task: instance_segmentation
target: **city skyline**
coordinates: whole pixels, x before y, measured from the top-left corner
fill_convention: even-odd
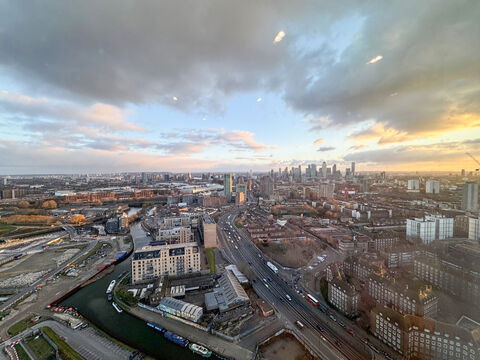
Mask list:
[[[325,162],[343,169],[355,160],[358,171],[474,171],[478,166],[465,152],[480,158],[480,140],[478,99],[479,49],[475,41],[480,35],[480,6],[472,1],[386,4],[378,0],[364,4],[303,2],[299,4],[284,2],[259,4],[255,2],[204,4],[193,2],[144,2],[141,7],[132,7],[130,2],[108,1],[97,4],[63,4],[51,1],[27,6],[17,2],[1,4],[0,60],[0,175],[141,171],[260,171]]]

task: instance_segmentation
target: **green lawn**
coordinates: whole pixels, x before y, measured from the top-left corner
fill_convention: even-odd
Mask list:
[[[28,318],[21,320],[10,327],[7,332],[10,336],[16,335],[22,332],[33,325],[34,324],[30,321],[32,317],[28,317]]]
[[[14,347],[20,360],[31,360],[30,358],[23,348],[20,344],[18,344],[14,346]]]
[[[5,235],[10,232],[14,231],[16,228],[16,226],[5,224],[0,224],[0,235]]]
[[[55,359],[55,351],[45,339],[41,336],[32,336],[27,338],[25,342],[30,349],[37,358],[39,360],[51,360]]]
[[[215,257],[213,248],[207,248],[206,250],[205,248],[205,253],[210,270],[211,274],[215,274],[216,273],[215,264]]]
[[[60,355],[63,360],[83,360],[83,358],[69,345],[64,341],[60,339],[60,338],[51,328],[47,327],[42,327],[42,330],[46,336],[48,336],[58,347]]]

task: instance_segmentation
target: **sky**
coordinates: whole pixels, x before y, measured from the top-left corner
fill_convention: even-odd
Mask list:
[[[143,0],[65,1],[32,1],[0,0],[0,174],[84,173],[134,171],[260,171],[323,162],[343,169],[355,160],[357,171],[448,171],[473,170],[479,166],[466,153],[480,159],[480,4],[478,0],[324,1]]]

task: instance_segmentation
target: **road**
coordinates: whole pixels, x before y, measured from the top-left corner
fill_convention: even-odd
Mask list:
[[[96,246],[98,242],[97,240],[93,240],[83,251],[81,251],[73,257],[62,264],[58,268],[54,270],[49,272],[41,278],[36,281],[31,285],[25,288],[21,291],[10,298],[1,306],[0,311],[3,311],[7,309],[13,304],[25,296],[29,293],[31,293],[36,289],[38,285],[55,276],[62,271],[65,267],[74,262],[86,254]]]
[[[266,265],[266,260],[263,254],[250,240],[247,235],[237,229],[234,225],[234,220],[238,210],[233,209],[220,217],[218,224],[219,229],[218,233],[223,255],[231,262],[235,264],[248,263],[257,277],[253,283],[254,290],[275,308],[281,319],[290,328],[318,355],[323,359],[358,359],[385,358],[375,353],[358,338],[347,333],[345,329],[329,318],[327,314],[320,311],[289,287],[283,279]],[[297,329],[293,324],[298,320],[306,326],[301,330]],[[287,294],[291,300],[286,299]]]

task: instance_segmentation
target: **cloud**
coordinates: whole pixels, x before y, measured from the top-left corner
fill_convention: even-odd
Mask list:
[[[324,140],[320,138],[316,140],[313,142],[314,147],[315,146],[316,146],[320,145],[324,143]]]
[[[273,41],[273,43],[279,43],[285,36],[286,35],[284,31],[282,30],[283,31],[279,31],[275,37]]]
[[[359,144],[357,145],[353,145],[348,149],[358,150],[362,149],[366,147],[367,146],[363,144]]]
[[[315,119],[329,119],[328,124],[311,120],[312,130],[320,130],[327,126],[344,127],[368,121],[378,124],[388,133],[376,135],[381,145],[434,136],[464,128],[480,127],[480,89],[477,76],[480,72],[480,48],[474,39],[480,38],[480,28],[477,23],[480,16],[480,2],[461,0],[459,2],[441,1],[416,3],[417,7],[414,16],[410,11],[413,1],[409,1],[393,4],[380,1],[366,2],[354,8],[360,23],[352,41],[338,53],[333,49],[328,50],[329,44],[311,51],[316,57],[317,61],[310,60],[306,52],[289,77],[284,98],[294,109]],[[378,66],[365,66],[366,60],[379,51],[389,60]],[[350,13],[346,5],[339,18],[347,19]],[[300,65],[309,70],[300,71]],[[380,54],[370,62],[379,60]],[[461,34],[471,34],[467,38]]]
[[[234,94],[261,88],[271,89],[274,84],[278,84],[290,57],[288,47],[264,46],[272,41],[272,31],[291,21],[318,23],[327,19],[327,15],[313,17],[314,2],[309,1],[299,4],[281,0],[274,5],[250,0],[239,2],[231,0],[219,2],[203,3],[193,0],[142,1],[141,6],[133,6],[129,0],[107,0],[99,2],[59,3],[53,0],[47,0],[41,3],[23,4],[14,0],[1,5],[0,67],[17,81],[43,92],[55,92],[56,96],[115,104],[157,102],[187,110],[205,107],[214,109],[224,106],[224,102]],[[172,94],[183,101],[172,101]]]
[[[185,129],[178,132],[173,136],[178,139],[192,143],[200,144],[205,147],[210,146],[226,146],[236,150],[245,151],[260,152],[278,147],[275,145],[267,145],[257,142],[254,138],[255,134],[253,132],[238,130],[229,131],[221,129]],[[171,134],[166,136],[172,138]]]
[[[18,141],[2,140],[0,144],[0,173],[7,174],[29,174],[56,173],[60,174],[84,172],[103,172],[138,171],[187,171],[207,169],[215,165],[214,161],[203,160],[180,156],[166,156],[137,151],[130,152],[118,151],[107,151],[100,149],[84,149],[70,150],[62,148],[45,147],[40,144],[26,144]]]
[[[375,57],[368,61],[366,64],[373,64],[383,59],[383,56],[381,55],[379,55]]]
[[[421,168],[426,170],[430,169],[437,170],[449,170],[453,168],[459,169],[460,167],[471,168],[476,166],[466,153],[469,152],[480,155],[480,139],[469,139],[469,140],[446,142],[442,142],[425,145],[408,145],[369,150],[351,153],[344,156],[344,161],[354,161],[360,163],[385,166],[396,167],[404,165],[415,169]]]
[[[319,147],[317,150],[317,151],[322,152],[326,152],[330,151],[335,150],[335,147],[331,146],[327,146],[323,147]]]
[[[89,106],[82,106],[69,102],[42,97],[33,97],[17,93],[0,90],[0,109],[5,114],[28,118],[35,122],[41,119],[49,119],[58,123],[62,123],[72,121],[81,126],[89,126],[107,129],[112,132],[125,131],[129,131],[140,132],[145,130],[133,123],[127,121],[128,112],[118,107],[107,104],[99,103],[95,103]]]

